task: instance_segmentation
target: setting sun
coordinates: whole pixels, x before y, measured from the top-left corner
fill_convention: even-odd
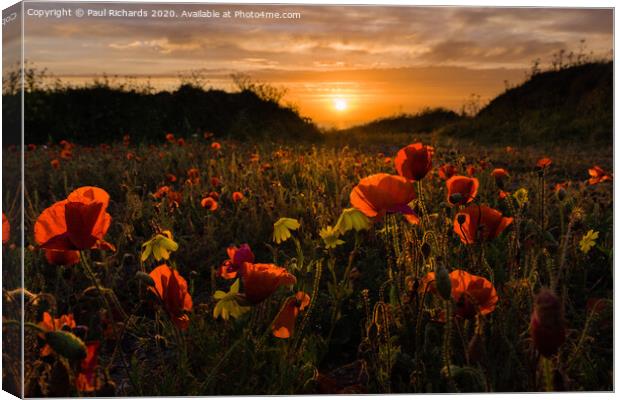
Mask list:
[[[334,99],[333,103],[335,110],[340,111],[345,111],[348,107],[348,105],[346,100],[341,98],[338,98]]]

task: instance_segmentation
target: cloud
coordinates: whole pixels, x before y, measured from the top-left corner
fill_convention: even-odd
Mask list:
[[[505,67],[527,67],[535,57],[548,62],[553,52],[561,48],[576,50],[582,39],[586,40],[587,50],[599,54],[608,53],[612,46],[613,13],[611,9],[440,7],[275,5],[230,5],[166,4],[165,8],[174,9],[177,13],[207,8],[221,11],[229,9],[301,12],[300,20],[222,19],[185,19],[181,20],[114,18],[26,19],[27,58],[60,74],[74,73],[93,74],[104,72],[119,74],[175,74],[180,70],[207,68],[247,71],[269,68],[283,70],[316,70],[448,65],[482,68]],[[134,9],[165,6],[144,4],[122,4],[124,8]],[[118,3],[97,3],[95,7],[120,7]],[[38,3],[36,7],[55,7],[48,3]]]

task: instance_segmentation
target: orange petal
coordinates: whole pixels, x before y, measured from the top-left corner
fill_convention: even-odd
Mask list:
[[[35,241],[39,244],[42,244],[57,236],[64,234],[67,229],[65,219],[65,206],[68,201],[64,200],[54,204],[43,211],[39,216],[35,223],[34,230]]]

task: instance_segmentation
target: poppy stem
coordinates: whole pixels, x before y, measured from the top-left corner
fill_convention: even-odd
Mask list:
[[[446,322],[444,330],[443,357],[445,371],[449,386],[450,390],[456,392],[457,388],[454,382],[451,371],[451,340],[452,318],[452,303],[451,305],[452,298],[445,301]]]
[[[297,351],[302,341],[304,331],[308,321],[311,316],[316,304],[319,288],[320,281],[322,270],[323,260],[320,260],[317,264],[314,278],[312,296],[311,294],[310,303],[298,330],[296,340],[293,349]]]
[[[81,251],[80,254],[80,261],[83,268],[86,273],[93,284],[97,289],[97,291],[104,304],[107,309],[109,316],[112,321],[113,330],[116,334],[116,327],[114,324],[114,316],[112,307],[105,294],[104,288],[101,285],[99,281],[86,260],[86,256],[85,252]],[[128,319],[127,315],[116,301],[116,305],[122,316],[124,320]]]
[[[427,211],[425,206],[422,186],[422,182],[420,181],[416,181],[416,183],[418,194],[418,202],[420,206],[420,210],[422,214],[422,220],[424,228],[428,228],[430,222]]]

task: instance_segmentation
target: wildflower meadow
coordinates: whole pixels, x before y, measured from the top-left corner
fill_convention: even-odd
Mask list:
[[[220,139],[207,132],[182,139],[174,133],[162,134],[156,144],[134,143],[130,134],[117,143],[83,146],[65,140],[49,145],[28,145],[24,154],[24,287],[20,289],[19,203],[18,176],[20,153],[14,146],[4,153],[3,234],[4,292],[4,348],[20,345],[20,297],[24,298],[24,393],[28,397],[178,395],[319,394],[613,390],[612,342],[613,179],[611,150],[585,146],[529,147],[482,146],[424,135],[394,135],[382,142],[355,145],[263,142],[257,143]],[[4,351],[4,385],[19,387],[21,361],[14,353]]]

